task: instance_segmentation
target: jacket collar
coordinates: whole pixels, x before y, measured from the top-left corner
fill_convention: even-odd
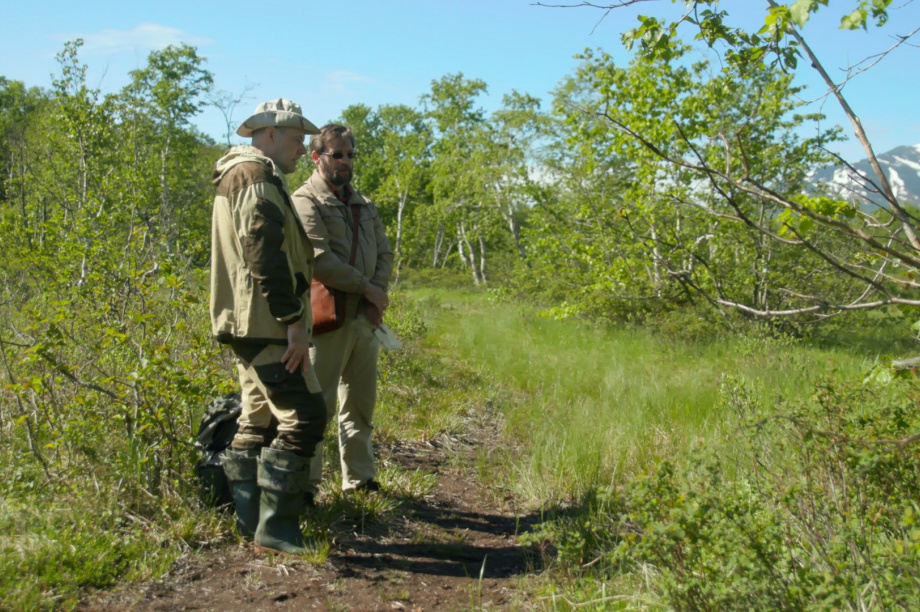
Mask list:
[[[344,204],[348,204],[350,198],[354,191],[348,183],[342,187],[342,193],[340,194],[333,184],[332,184],[327,180],[323,179],[329,189],[335,196],[340,201]]]
[[[340,206],[356,204],[367,204],[366,199],[362,196],[349,184],[345,186],[348,194],[347,202],[342,202],[330,185],[320,174],[317,169],[307,181],[313,191],[324,204],[330,206]]]

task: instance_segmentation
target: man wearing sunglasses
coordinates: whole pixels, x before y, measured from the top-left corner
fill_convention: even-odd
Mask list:
[[[378,342],[373,333],[388,305],[387,289],[392,269],[393,257],[378,211],[372,203],[358,193],[351,185],[355,160],[355,139],[351,129],[341,125],[331,124],[323,127],[310,140],[311,157],[317,170],[291,197],[314,249],[314,279],[329,287],[345,293],[345,322],[341,328],[314,335],[310,358],[325,399],[328,419],[331,423],[338,404],[339,444],[343,491],[378,491],[371,437],[376,394]],[[322,442],[312,458],[310,479],[314,494],[318,490],[322,474]],[[312,497],[307,495],[307,503],[312,504]]]

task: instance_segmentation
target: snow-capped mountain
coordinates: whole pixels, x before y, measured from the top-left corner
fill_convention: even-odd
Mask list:
[[[920,144],[912,146],[904,146],[898,147],[878,156],[878,160],[890,183],[895,195],[902,204],[909,204],[920,206]],[[843,166],[833,166],[817,171],[812,177],[812,182],[817,185],[822,184],[829,188],[832,194],[842,199],[858,198],[864,208],[872,208],[865,198],[881,203],[882,199],[876,194],[872,193],[873,188],[870,184],[867,191],[865,182],[854,176],[851,170]],[[862,160],[852,165],[864,176],[874,180],[874,174],[867,160]]]

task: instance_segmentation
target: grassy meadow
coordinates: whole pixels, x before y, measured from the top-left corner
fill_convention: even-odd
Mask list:
[[[457,372],[442,371],[442,380],[466,371],[478,378],[479,410],[495,414],[506,442],[501,448],[484,449],[479,464],[482,479],[544,509],[546,520],[538,532],[521,536],[540,550],[550,570],[531,584],[549,609],[675,608],[680,609],[841,609],[910,608],[918,603],[920,532],[914,526],[920,461],[910,438],[920,427],[916,408],[920,390],[913,378],[886,370],[880,346],[901,357],[914,342],[900,325],[866,319],[858,333],[814,343],[758,329],[690,342],[639,328],[616,329],[576,320],[557,321],[542,316],[534,306],[480,293],[421,289],[411,293],[430,323],[425,345],[442,359],[456,362]],[[476,409],[467,388],[466,410]]]
[[[461,435],[472,425],[496,428],[502,443],[480,449],[478,474],[502,498],[540,512],[545,519],[536,531],[519,534],[543,569],[520,583],[544,609],[867,609],[913,607],[920,591],[920,510],[915,503],[920,461],[914,446],[902,440],[920,429],[916,408],[920,390],[913,378],[894,375],[869,377],[884,345],[902,357],[911,347],[910,336],[895,326],[820,347],[792,337],[756,331],[689,342],[639,328],[614,328],[576,320],[559,321],[542,316],[537,307],[482,292],[418,287],[397,294],[389,318],[405,349],[383,356],[377,428],[379,441]],[[189,407],[173,436],[145,449],[138,435],[127,445],[69,422],[67,436],[37,429],[39,411],[3,421],[0,467],[10,477],[0,503],[0,609],[70,609],[85,592],[162,575],[177,557],[234,544],[232,520],[201,508],[195,500],[192,441],[197,417]],[[309,530],[318,543],[317,560],[327,557],[340,515],[385,516],[399,507],[356,507],[336,493],[332,477]],[[157,490],[109,467],[167,452],[183,460]],[[420,499],[433,486],[432,475],[401,472],[397,466],[382,466],[381,480],[408,499]],[[209,357],[217,380],[230,376],[229,364]],[[58,395],[61,412],[71,404]],[[326,459],[336,461],[333,441]]]
[[[656,460],[679,455],[695,445],[708,444],[733,436],[720,395],[728,378],[744,381],[759,403],[767,406],[781,398],[805,397],[812,391],[814,381],[827,376],[858,377],[871,369],[876,357],[847,350],[813,348],[787,337],[733,336],[702,342],[670,340],[641,329],[615,329],[577,320],[558,321],[538,315],[537,308],[487,300],[484,294],[425,290],[418,292],[419,300],[430,305],[431,329],[427,343],[477,369],[487,380],[492,402],[501,402],[506,434],[520,452],[511,458],[517,492],[535,500],[573,500],[596,488],[610,486],[650,467]]]

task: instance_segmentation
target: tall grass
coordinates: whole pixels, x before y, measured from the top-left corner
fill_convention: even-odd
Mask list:
[[[612,329],[581,322],[547,320],[526,304],[490,304],[483,294],[428,292],[442,306],[432,312],[431,342],[481,371],[485,393],[494,397],[505,419],[506,451],[484,463],[484,472],[497,472],[519,492],[545,504],[545,522],[522,538],[537,545],[551,570],[540,578],[547,609],[654,607],[677,609],[916,609],[920,602],[920,506],[915,499],[920,480],[920,462],[915,439],[920,429],[920,378],[878,366],[867,376],[880,348],[905,345],[906,332],[880,324],[873,342],[823,343],[823,347],[758,329],[705,341],[682,341],[635,329]]]
[[[695,342],[666,339],[641,329],[614,329],[574,320],[558,321],[539,316],[533,307],[505,303],[490,303],[484,294],[424,290],[417,292],[442,306],[432,311],[431,341],[480,369],[494,393],[502,392],[506,433],[522,451],[507,459],[514,462],[515,484],[519,492],[535,500],[577,499],[595,488],[614,485],[647,468],[658,459],[676,456],[693,447],[727,435],[724,426],[726,416],[718,398],[723,377],[728,374],[745,382],[756,402],[765,405],[787,398],[807,396],[813,380],[832,372],[849,375],[866,370],[872,358],[838,349],[814,349],[787,337],[758,334]]]

